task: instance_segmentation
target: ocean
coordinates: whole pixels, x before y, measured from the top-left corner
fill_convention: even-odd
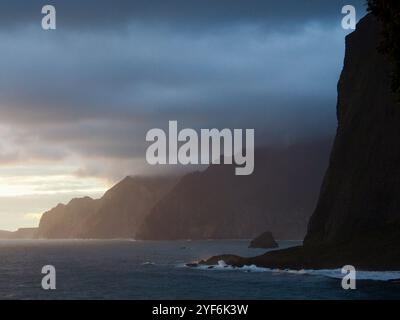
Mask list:
[[[386,281],[395,278],[400,278],[400,272],[357,273],[357,290],[342,290],[340,270],[306,270],[299,272],[261,269],[253,266],[239,269],[230,268],[221,264],[213,268],[190,268],[184,264],[207,258],[213,255],[228,253],[249,256],[261,255],[266,250],[248,249],[249,241],[244,240],[176,241],[162,242],[120,241],[74,240],[50,241],[0,240],[0,299],[155,299],[281,299],[400,299],[400,284]],[[44,265],[53,265],[56,270],[56,290],[46,291],[41,288],[42,277],[41,270]],[[280,241],[280,247],[286,247],[302,244],[300,242]]]

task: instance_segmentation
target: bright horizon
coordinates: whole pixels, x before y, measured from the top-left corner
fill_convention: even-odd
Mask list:
[[[74,198],[79,197],[89,196],[93,198],[100,198],[108,188],[114,183],[103,178],[89,177],[80,177],[75,174],[76,167],[52,166],[51,171],[40,165],[15,165],[13,166],[2,166],[0,169],[0,212],[1,216],[0,225],[0,230],[14,231],[20,228],[37,227],[42,214],[60,203],[67,203]]]

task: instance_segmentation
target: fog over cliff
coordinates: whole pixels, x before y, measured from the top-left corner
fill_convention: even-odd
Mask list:
[[[107,189],[127,175],[144,174],[162,174],[180,167],[149,167],[144,158],[146,148],[145,133],[152,128],[167,128],[169,120],[177,120],[183,127],[200,128],[255,128],[257,145],[286,145],[333,136],[335,129],[336,82],[342,65],[344,48],[343,39],[348,31],[341,28],[341,9],[345,1],[313,1],[302,2],[293,0],[209,1],[158,0],[146,1],[107,0],[97,1],[51,1],[57,10],[57,31],[45,32],[40,27],[42,1],[18,1],[0,2],[0,39],[2,46],[0,88],[0,133],[3,138],[0,144],[0,173],[4,180],[0,187],[0,228],[11,229],[36,225],[41,212],[75,197],[85,196],[100,197]],[[364,0],[353,1],[359,18],[365,13]]]

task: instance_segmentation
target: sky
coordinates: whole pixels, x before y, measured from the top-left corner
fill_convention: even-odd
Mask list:
[[[343,64],[345,36],[350,32],[341,28],[341,8],[347,4],[354,4],[359,19],[365,15],[364,1],[273,0],[94,0],[76,1],[0,0],[0,165],[0,229],[13,230],[37,225],[42,213],[59,203],[81,196],[99,197],[112,185],[127,175],[165,174],[170,168],[149,168],[144,158],[148,144],[145,140],[146,132],[154,128],[167,128],[169,120],[177,120],[181,128],[255,128],[257,145],[286,144],[332,136],[336,126],[336,85]],[[41,28],[41,7],[46,4],[55,5],[57,12],[57,30],[45,31]]]

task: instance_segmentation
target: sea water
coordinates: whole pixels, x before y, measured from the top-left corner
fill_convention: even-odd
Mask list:
[[[0,240],[0,299],[400,299],[400,284],[387,281],[400,277],[400,272],[358,272],[357,290],[342,290],[340,270],[304,270],[300,271],[263,269],[252,266],[241,268],[231,268],[222,262],[213,268],[200,267],[196,268],[187,267],[186,263],[198,261],[214,255],[227,253],[245,256],[253,256],[262,254],[267,250],[249,249],[247,240],[176,241],[162,242],[76,240],[64,241],[48,241]],[[44,276],[41,271],[44,265],[53,265],[56,270],[56,290],[46,291],[42,289],[41,282]],[[281,248],[298,245],[302,242],[279,241]]]

